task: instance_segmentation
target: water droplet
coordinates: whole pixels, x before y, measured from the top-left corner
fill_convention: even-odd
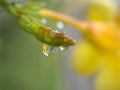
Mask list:
[[[67,50],[69,48],[67,47],[61,46],[59,47],[61,51]]]
[[[58,30],[54,30],[54,32],[59,33],[59,31]]]
[[[64,27],[64,26],[63,22],[58,22],[57,21],[56,26],[58,29],[63,29]]]
[[[42,50],[44,54],[44,55],[49,56],[51,54],[55,53],[57,51],[58,47],[50,46],[49,46],[45,44],[43,44],[42,49]]]
[[[47,22],[48,22],[46,18],[42,18],[41,21],[43,24],[47,24]]]
[[[47,45],[45,44],[43,44],[42,49],[44,55],[48,56],[47,47]]]

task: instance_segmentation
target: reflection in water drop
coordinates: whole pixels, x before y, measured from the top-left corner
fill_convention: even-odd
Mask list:
[[[54,32],[59,33],[59,31],[58,30],[54,30]]]
[[[48,56],[47,47],[47,45],[45,44],[43,44],[42,49],[44,55]]]
[[[57,21],[56,26],[58,29],[63,29],[64,27],[64,26],[63,22],[58,22]]]
[[[45,54],[43,55],[49,56],[51,54],[55,53],[57,51],[58,47],[49,46],[45,44],[43,44],[42,49],[43,53]]]
[[[46,22],[48,22],[46,18],[42,18],[41,21],[41,23],[46,24],[48,23]]]
[[[65,47],[61,46],[62,47],[59,47],[61,51],[67,50],[68,48],[69,47]]]

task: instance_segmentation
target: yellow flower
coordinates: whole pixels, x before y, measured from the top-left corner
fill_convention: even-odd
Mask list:
[[[86,39],[79,42],[77,46],[75,48],[73,52],[73,62],[72,60],[74,70],[78,73],[83,73],[81,74],[89,75],[94,73],[98,73],[97,74],[95,81],[96,90],[120,90],[120,33],[119,22],[119,18],[120,16],[118,14],[116,21],[115,18],[110,18],[110,22],[103,20],[103,18],[102,18],[105,14],[101,16],[98,13],[96,17],[95,11],[93,15],[93,10],[90,14],[90,18],[93,18],[94,22],[89,22],[85,25],[87,25],[87,28],[85,32]],[[109,19],[107,18],[106,18],[107,20]],[[94,17],[95,16],[95,19]],[[99,17],[101,18],[98,18]]]
[[[97,73],[96,80],[95,78],[96,89],[101,90],[120,90],[120,31],[119,24],[120,20],[115,20],[115,13],[114,9],[113,0],[91,0],[93,1],[91,2],[95,1],[93,8],[92,7],[87,10],[91,10],[87,14],[91,16],[87,18],[89,19],[87,20],[94,20],[90,22],[82,22],[77,19],[72,18],[56,12],[46,9],[42,9],[38,12],[42,15],[53,20],[57,21],[61,21],[65,23],[75,27],[76,28],[81,32],[82,32],[83,36],[85,36],[85,39],[79,42],[77,46],[76,44],[75,50],[73,52],[73,66],[74,70],[78,73],[82,73],[86,75],[91,75],[89,74]],[[96,7],[97,6],[99,7],[96,9],[103,9],[97,11],[97,13],[95,9]],[[103,2],[110,2],[109,5],[106,5],[108,4]],[[100,3],[104,3],[105,4],[100,4]],[[90,7],[92,5],[91,3]],[[120,16],[116,17],[119,18],[119,17]],[[96,4],[97,4],[99,5],[95,5]]]
[[[88,6],[87,11],[87,19],[92,20],[93,21],[94,19],[94,21],[98,20],[102,21],[101,20],[105,21],[109,21],[112,20],[112,19],[115,15],[116,11],[116,7],[115,2],[114,0],[87,0],[86,2],[87,8]]]
[[[96,85],[96,89],[103,90],[120,90],[120,57],[112,55],[111,56],[109,55],[110,56],[107,55],[104,59],[104,63],[105,65],[104,66],[98,74],[98,76],[97,76],[95,81]]]
[[[96,47],[94,47],[89,43],[85,41],[83,41],[79,43],[75,48],[74,52],[72,53],[74,54],[73,57],[74,55],[73,60],[73,64],[75,71],[86,74],[93,73],[96,69],[97,67],[98,69],[99,64],[98,66],[99,62],[99,59],[98,61],[99,53],[98,55],[99,52],[94,48]]]

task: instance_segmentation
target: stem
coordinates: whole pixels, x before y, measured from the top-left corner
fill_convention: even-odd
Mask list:
[[[1,0],[0,3],[1,7],[13,15],[16,16],[18,15],[16,10],[13,4],[14,3],[10,3],[5,0]]]
[[[60,21],[61,21],[74,27],[78,29],[83,32],[86,32],[87,28],[87,24],[79,21],[79,20],[73,18],[62,14],[56,12],[48,9],[42,9],[39,11],[40,13],[41,14],[47,18],[49,18],[53,20]]]

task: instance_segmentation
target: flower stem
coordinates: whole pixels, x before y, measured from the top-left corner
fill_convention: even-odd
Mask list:
[[[15,16],[19,15],[18,14],[16,10],[16,8],[15,8],[13,3],[10,3],[5,0],[0,0],[0,3],[1,7],[10,13]]]
[[[80,21],[76,19],[62,14],[48,9],[41,9],[39,12],[39,13],[47,18],[49,18],[53,20],[59,21],[63,21],[62,22],[70,25],[74,27],[83,32],[85,32],[87,29],[87,24],[83,22],[80,22]]]

